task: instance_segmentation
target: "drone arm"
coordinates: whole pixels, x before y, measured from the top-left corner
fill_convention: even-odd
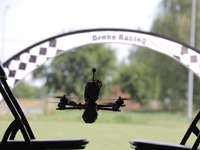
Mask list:
[[[107,104],[109,105],[97,105],[97,109],[98,108],[111,107],[115,107],[117,105],[111,104]]]
[[[118,109],[120,108],[99,108],[96,110],[100,110],[113,111],[122,111]]]
[[[60,103],[58,104],[58,108],[55,110],[78,109],[81,110],[81,109],[85,109],[86,106],[85,104],[81,104],[81,103],[77,104],[73,102],[73,103],[67,103],[67,104],[63,104],[61,103],[61,104]],[[72,106],[72,107],[66,107],[66,105],[68,105],[68,106]],[[60,104],[60,105],[59,104]]]
[[[111,104],[103,105],[97,105],[97,110],[101,110],[114,111],[122,111],[118,109],[121,107],[124,107],[125,105],[120,104],[122,105],[118,105],[115,103]],[[107,108],[110,107],[112,108]]]
[[[101,105],[97,105],[98,110],[99,108],[110,107],[124,107],[126,105],[117,105],[114,103],[115,104],[111,104]]]
[[[85,108],[83,107],[64,107],[62,108],[56,108],[56,110],[61,110],[74,109],[79,109],[80,110]]]

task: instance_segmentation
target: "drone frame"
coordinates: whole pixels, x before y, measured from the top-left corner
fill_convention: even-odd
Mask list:
[[[78,103],[78,104],[73,101],[68,100],[66,96],[64,94],[63,97],[58,97],[56,98],[61,98],[60,101],[60,103],[58,103],[58,108],[55,109],[57,110],[61,110],[76,109],[83,110],[81,109],[86,109],[87,106],[85,102],[85,104]],[[115,103],[109,104],[99,105],[96,103],[95,102],[95,106],[93,106],[97,111],[101,110],[114,111],[122,111],[118,108],[123,107],[127,105],[124,105],[124,101],[122,101],[126,99],[122,99],[120,96],[119,98]],[[66,106],[70,106],[71,107],[66,107]]]

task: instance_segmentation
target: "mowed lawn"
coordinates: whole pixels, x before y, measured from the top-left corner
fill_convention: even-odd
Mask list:
[[[86,138],[90,140],[90,142],[85,149],[92,150],[109,150],[113,149],[116,150],[126,149],[130,149],[129,139],[143,139],[159,141],[179,144],[189,125],[187,122],[186,114],[157,113],[147,113],[125,112],[117,112],[115,113],[111,112],[99,111],[98,119],[95,123],[91,124],[85,124],[81,118],[83,111],[72,110],[72,111],[57,111],[52,114],[48,116],[42,115],[27,115],[28,120],[35,135],[37,139],[65,138]],[[13,117],[9,116],[0,116],[1,121],[0,126],[0,138],[2,139],[4,133],[7,127],[10,123]],[[22,138],[20,131],[17,136],[17,140]],[[188,145],[191,145],[194,139],[193,137],[189,142]]]

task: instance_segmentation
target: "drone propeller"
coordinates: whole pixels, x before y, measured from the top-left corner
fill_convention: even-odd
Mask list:
[[[56,96],[53,98],[57,98],[62,99],[60,98],[67,99],[80,99],[82,97],[74,96],[68,96],[64,95],[62,96]]]
[[[131,98],[121,98],[121,96],[118,97],[120,98],[106,98],[109,100],[116,100],[115,103],[108,103],[100,105],[98,105],[98,108],[108,107],[112,107],[113,112],[114,111],[119,109],[119,107],[124,107],[125,105],[124,104],[124,100],[134,100]]]
[[[60,102],[65,103],[71,102],[69,101],[72,99],[80,99],[82,97],[74,96],[68,96],[65,95],[61,96],[56,96],[53,98],[59,98],[60,100]]]
[[[60,104],[66,104],[70,103],[70,99],[75,98],[75,97],[63,95],[64,96],[55,96],[55,98],[59,98],[60,100],[60,102],[53,102],[56,103],[60,103],[58,104],[62,103]]]
[[[79,99],[83,97],[73,96],[68,96],[64,95],[62,96],[54,96],[54,98],[56,98],[60,99],[60,102],[51,101],[48,103],[60,103],[61,102],[66,104],[67,103],[71,104],[74,102],[69,100],[74,99]]]
[[[121,98],[121,96],[118,97],[120,98],[114,98],[112,97],[108,98],[105,99],[109,100],[116,100],[120,101],[127,100],[137,100],[139,99],[127,98]]]

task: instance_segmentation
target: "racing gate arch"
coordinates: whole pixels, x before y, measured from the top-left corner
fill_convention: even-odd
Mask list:
[[[154,33],[133,30],[109,28],[110,29],[103,28],[101,29],[93,29],[76,31],[63,34],[52,37],[39,42],[23,50],[6,61],[3,65],[8,79],[7,81],[10,88],[12,89],[24,78],[29,74],[46,62],[48,59],[59,56],[69,50],[86,45],[101,43],[117,43],[128,44],[145,47],[164,54],[172,58],[191,70],[200,78],[200,51],[195,48],[175,39],[162,35]]]

